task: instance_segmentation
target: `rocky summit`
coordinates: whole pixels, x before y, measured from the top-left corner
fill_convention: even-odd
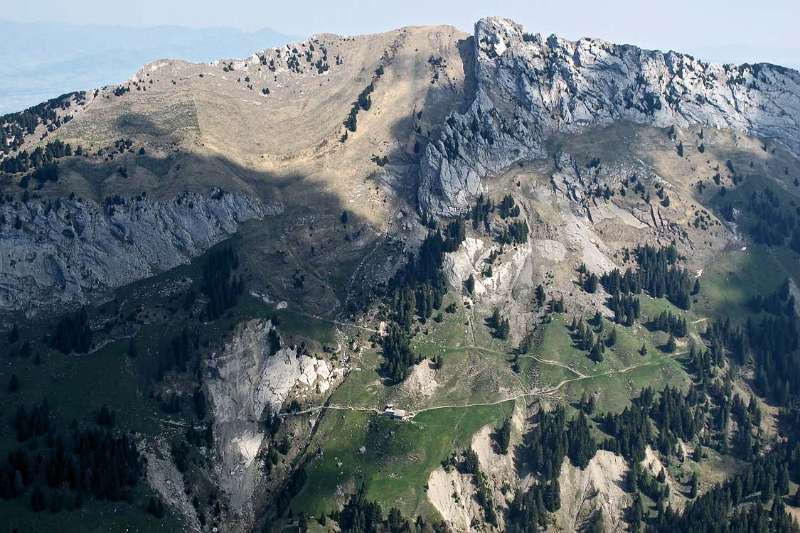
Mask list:
[[[589,38],[573,41],[529,32],[512,20],[490,17],[478,21],[471,35],[449,26],[413,27],[352,38],[328,34],[209,63],[161,60],[145,65],[122,84],[75,92],[0,118],[0,460],[0,522],[15,531],[322,531],[326,532],[607,531],[797,531],[800,514],[800,334],[800,72],[770,64],[716,65],[676,52],[650,51]]]
[[[779,142],[795,154],[799,153],[800,78],[797,71],[767,64],[737,66],[708,64],[682,53],[649,51],[587,38],[574,42],[557,37],[526,33],[521,26],[507,19],[489,18],[477,22],[473,39],[475,94],[466,112],[449,114],[441,134],[428,145],[421,161],[419,202],[422,209],[442,216],[463,215],[472,200],[485,190],[480,179],[499,173],[518,161],[544,157],[543,142],[555,133],[576,133],[585,129],[625,121],[658,127],[708,127],[733,130]]]

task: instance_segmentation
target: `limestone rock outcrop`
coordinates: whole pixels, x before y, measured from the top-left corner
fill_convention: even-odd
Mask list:
[[[132,198],[114,197],[101,206],[92,201],[75,198],[53,201],[7,202],[0,206],[0,310],[32,310],[86,302],[94,294],[128,284],[185,263],[236,232],[242,222],[263,217],[280,210],[279,206],[265,206],[261,201],[243,193],[231,193],[215,190],[209,194],[183,193],[169,199],[154,200],[142,195]]]
[[[573,133],[587,127],[627,121],[659,127],[692,125],[731,129],[780,143],[796,154],[800,154],[800,72],[769,64],[722,65],[706,63],[681,53],[653,51],[586,38],[577,41],[526,33],[520,25],[503,18],[489,17],[477,22],[473,39],[476,88],[474,100],[464,113],[452,112],[438,137],[427,146],[421,161],[419,200],[423,212],[450,217],[464,212],[473,198],[483,190],[482,179],[498,173],[517,161],[545,156],[542,143],[554,133]]]

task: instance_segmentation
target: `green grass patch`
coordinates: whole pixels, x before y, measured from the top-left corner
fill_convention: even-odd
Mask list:
[[[342,411],[328,411],[314,440],[321,448],[322,454],[307,467],[308,482],[292,504],[296,512],[302,510],[315,515],[337,508],[336,492],[349,494],[363,481],[367,486],[369,497],[375,499],[387,510],[396,506],[407,515],[421,514],[431,516],[434,512],[427,501],[426,486],[430,473],[455,450],[468,447],[474,434],[486,424],[499,425],[512,411],[514,402],[510,401],[493,406],[436,409],[419,414],[413,421],[398,422],[373,413]]]
[[[659,390],[668,385],[677,386],[688,386],[688,378],[675,354],[667,354],[658,349],[668,338],[663,332],[652,332],[640,325],[629,327],[617,325],[604,321],[604,332],[616,327],[617,341],[614,346],[606,349],[603,362],[596,363],[590,360],[586,352],[575,347],[564,317],[556,317],[550,323],[546,324],[540,341],[530,352],[542,361],[524,357],[519,360],[537,368],[541,387],[555,387],[561,385],[560,390],[569,402],[578,401],[584,393],[596,395],[598,410],[616,412],[625,408],[634,392],[646,386]],[[641,355],[640,349],[644,343],[648,353]]]
[[[782,248],[774,249],[756,245],[748,246],[746,250],[730,250],[723,254],[704,271],[700,279],[701,289],[698,300],[697,312],[709,316],[727,316],[741,320],[752,314],[746,303],[755,295],[766,295],[775,291],[790,276],[797,280],[798,272],[797,257],[793,252]]]
[[[154,401],[148,398],[139,387],[135,370],[130,359],[126,356],[127,342],[121,341],[109,344],[94,353],[83,355],[65,355],[59,352],[50,352],[43,354],[39,365],[33,364],[33,359],[15,359],[10,367],[6,366],[2,374],[2,387],[0,391],[0,412],[4,423],[12,416],[18,405],[29,405],[46,400],[59,419],[67,423],[73,419],[81,420],[92,416],[103,404],[117,412],[116,421],[120,429],[150,434],[154,434],[159,429],[157,406]],[[12,372],[18,376],[20,388],[17,392],[9,393],[6,386]],[[10,436],[10,430],[2,433]]]

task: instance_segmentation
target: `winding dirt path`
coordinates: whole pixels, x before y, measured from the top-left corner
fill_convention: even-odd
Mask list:
[[[529,358],[534,360],[542,364],[561,367],[571,372],[580,378],[584,378],[591,377],[564,363],[552,360],[544,359],[538,357],[533,355],[529,355],[520,355],[517,357],[524,358]]]
[[[345,327],[354,328],[374,333],[379,333],[378,330],[357,324],[340,321],[334,319],[330,319],[317,315],[300,310],[291,309],[290,312],[306,317],[340,326]]]
[[[554,386],[520,393],[492,401],[461,404],[440,405],[423,408],[417,410],[409,411],[406,420],[412,420],[421,413],[445,409],[458,409],[494,406],[524,398],[549,396],[557,392],[566,385],[577,381],[593,379],[613,375],[628,373],[639,368],[650,366],[660,366],[664,361],[650,361],[628,366],[622,369],[605,371],[597,374],[586,375],[562,363],[555,361],[540,359],[534,356],[526,356],[536,360],[541,363],[565,368],[576,374],[578,377],[563,380]],[[284,417],[314,413],[326,410],[339,410],[369,412],[380,414],[385,411],[375,407],[365,407],[341,405],[322,405],[299,411],[282,413],[278,416]],[[478,347],[466,347],[494,353],[502,353],[489,349]],[[678,352],[674,356],[682,355],[686,352]]]

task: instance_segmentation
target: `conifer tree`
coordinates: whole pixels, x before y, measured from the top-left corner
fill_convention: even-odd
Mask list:
[[[670,335],[667,342],[665,346],[665,351],[668,353],[672,353],[675,351],[676,347],[676,342],[675,338],[671,333]]]

